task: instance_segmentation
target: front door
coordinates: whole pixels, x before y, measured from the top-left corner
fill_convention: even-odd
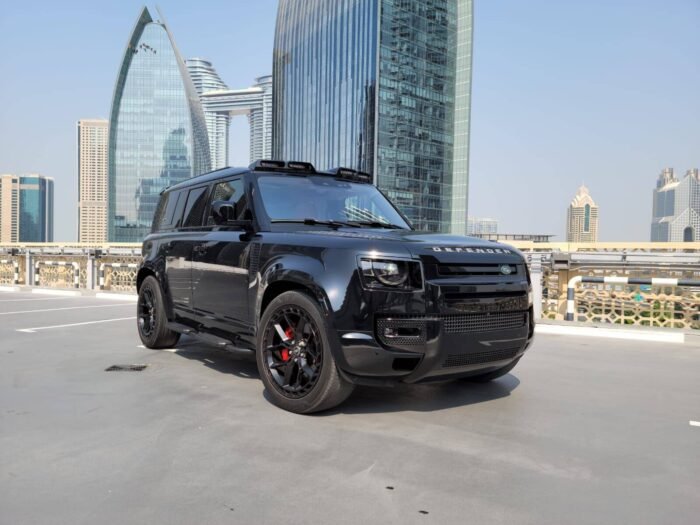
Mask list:
[[[211,193],[209,211],[206,224],[208,231],[203,234],[198,245],[194,247],[193,264],[193,298],[195,311],[200,319],[209,326],[233,333],[242,335],[248,332],[250,323],[248,317],[248,264],[250,245],[250,234],[241,229],[218,223],[211,210],[213,201],[227,201],[234,206],[236,220],[245,219],[248,208],[243,182],[239,177],[228,181],[216,183]]]

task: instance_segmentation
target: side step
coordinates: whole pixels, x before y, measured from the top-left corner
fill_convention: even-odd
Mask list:
[[[217,347],[223,349],[230,351],[251,354],[255,352],[250,349],[237,347],[234,343],[227,339],[219,337],[215,335],[198,331],[191,327],[190,326],[175,322],[168,322],[167,327],[169,329],[176,332],[187,335],[191,335],[203,342]]]

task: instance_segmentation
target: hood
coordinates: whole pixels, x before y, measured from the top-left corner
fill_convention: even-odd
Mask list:
[[[337,230],[323,229],[304,230],[295,233],[312,235],[332,239],[344,239],[367,240],[380,250],[383,244],[387,249],[393,251],[399,248],[398,244],[412,255],[424,259],[433,259],[440,262],[459,262],[468,259],[482,262],[493,261],[499,262],[504,261],[521,262],[523,258],[521,253],[516,248],[504,244],[472,237],[447,234],[435,234],[406,230],[341,228]]]

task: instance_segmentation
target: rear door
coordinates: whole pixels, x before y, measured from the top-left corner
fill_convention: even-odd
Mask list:
[[[248,263],[251,235],[239,227],[217,224],[211,210],[211,204],[216,201],[227,201],[233,205],[236,220],[250,219],[250,210],[244,187],[244,181],[239,177],[215,183],[211,192],[205,228],[193,257],[193,289],[194,307],[197,314],[205,323],[229,332],[240,334],[244,333],[249,325],[248,314]]]
[[[206,207],[208,191],[207,185],[193,188],[181,190],[175,213],[173,232],[163,249],[165,256],[165,264],[167,280],[174,309],[180,313],[192,310],[192,263],[193,249],[200,238],[204,211]]]

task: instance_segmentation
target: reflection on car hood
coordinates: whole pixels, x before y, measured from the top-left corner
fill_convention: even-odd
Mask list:
[[[389,241],[399,242],[413,255],[423,257],[432,256],[440,260],[448,260],[458,257],[463,259],[465,254],[472,254],[480,257],[497,255],[500,259],[510,256],[514,256],[520,259],[521,255],[517,249],[507,245],[473,237],[445,234],[436,234],[406,230],[368,229],[341,228],[337,230],[304,230],[296,233],[324,236],[334,238],[359,239]]]

